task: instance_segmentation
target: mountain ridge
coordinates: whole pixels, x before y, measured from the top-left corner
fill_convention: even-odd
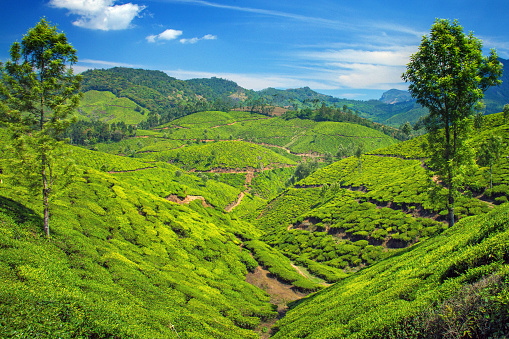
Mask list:
[[[262,102],[266,104],[296,109],[311,108],[318,109],[322,102],[329,106],[345,108],[375,122],[397,127],[406,122],[414,123],[418,121],[421,116],[427,114],[427,110],[418,105],[407,91],[392,89],[384,92],[380,99],[363,101],[335,97],[317,92],[308,87],[284,89],[267,88],[259,91],[245,89],[233,81],[216,77],[185,80],[179,80],[161,71],[115,67],[108,69],[100,69],[88,70],[84,72],[83,91],[94,90],[109,91],[120,97],[126,97],[156,114],[169,116],[169,121],[174,118],[194,112],[190,105],[198,107],[206,102],[222,105],[241,104],[248,105],[253,102]],[[509,72],[504,72],[501,78],[502,82],[501,86],[488,89],[485,94],[486,114],[490,114],[500,112],[505,104],[509,102]],[[509,61],[499,58],[505,68],[509,67]]]

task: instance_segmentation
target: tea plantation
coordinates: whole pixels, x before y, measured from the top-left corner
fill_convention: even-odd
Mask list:
[[[493,167],[492,188],[486,167],[477,167],[469,177],[455,208],[459,221],[449,230],[445,222],[446,208],[427,194],[432,182],[422,145],[426,138],[416,138],[400,143],[382,133],[355,124],[279,118],[243,112],[208,112],[189,115],[149,130],[139,130],[120,141],[89,144],[87,148],[67,145],[60,161],[72,166],[72,180],[59,188],[51,201],[51,239],[43,237],[41,199],[19,184],[7,157],[10,132],[0,129],[0,337],[11,338],[307,338],[441,338],[456,332],[459,337],[505,337],[509,332],[509,277],[508,273],[509,233],[509,166],[507,146],[509,129],[501,114],[489,115],[470,142],[475,148],[491,135],[500,135],[505,148]],[[95,107],[87,115],[117,103],[105,93],[90,92],[82,108]],[[347,147],[350,153],[336,158],[339,145]],[[245,280],[266,279],[257,288]],[[288,304],[290,292],[302,298]],[[365,150],[360,157],[353,156],[356,147]]]

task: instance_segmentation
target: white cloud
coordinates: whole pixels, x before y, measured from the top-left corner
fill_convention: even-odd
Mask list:
[[[151,35],[146,37],[147,42],[154,43],[160,41],[168,41],[176,39],[184,33],[181,30],[167,29],[161,33],[157,35]]]
[[[168,30],[166,30],[158,35],[158,39],[161,40],[173,40],[179,37],[183,32],[180,30],[166,29]]]
[[[131,68],[136,67],[140,67],[138,66],[133,64],[127,63],[116,62],[100,60],[88,59],[81,59],[83,60],[79,60],[79,63],[85,64],[89,64],[98,65],[105,68],[112,67],[129,67]]]
[[[201,40],[216,40],[217,38],[217,36],[209,34],[207,34],[201,38],[193,37],[195,38],[187,39],[184,38],[179,40],[183,44],[194,44]]]
[[[409,59],[410,55],[418,49],[414,46],[403,45],[383,45],[365,44],[367,45],[349,46],[344,46],[344,48],[328,49],[321,46],[317,46],[307,51],[296,53],[299,57],[298,63],[308,65],[308,73],[314,69],[314,76],[319,77],[325,81],[330,85],[340,89],[376,89],[385,90],[393,88],[402,89],[408,88],[401,78]]]
[[[343,70],[337,74],[337,83],[344,87],[358,89],[384,89],[386,90],[394,88],[401,89],[407,89],[401,78],[401,74],[405,71],[405,66],[390,66],[370,64],[337,64],[338,68]]]
[[[415,48],[395,47],[391,48],[386,48],[383,50],[372,50],[352,49],[330,50],[301,53],[301,57],[305,59],[318,60],[324,62],[337,62],[360,63],[381,65],[396,66],[404,65],[409,62],[409,56],[414,52]]]
[[[180,39],[180,42],[183,44],[193,44],[197,43],[200,39],[195,37],[195,38],[188,39],[182,38],[184,39]]]
[[[146,68],[146,66],[142,65],[110,61],[99,60],[89,59],[80,59],[76,65],[75,64],[73,68],[77,73],[81,73],[85,71],[90,69],[103,68],[108,69],[106,68],[116,67],[139,68]]]
[[[128,3],[120,5],[114,5],[116,0],[51,0],[50,5],[54,7],[67,9],[72,14],[80,16],[73,24],[77,26],[90,29],[107,31],[112,30],[120,30],[129,28],[133,19],[138,16],[140,12],[144,10],[146,6],[140,6],[136,4]]]

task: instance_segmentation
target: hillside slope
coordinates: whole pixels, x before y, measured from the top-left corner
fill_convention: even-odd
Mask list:
[[[40,200],[12,181],[12,169],[2,156],[0,162],[0,337],[65,337],[174,338],[235,338],[256,338],[276,317],[284,315],[284,301],[279,300],[277,315],[274,297],[246,282],[261,271],[286,289],[301,293],[320,291],[300,301],[277,324],[275,338],[411,337],[423,332],[425,337],[441,337],[442,327],[468,319],[466,333],[483,333],[476,323],[506,334],[507,306],[507,255],[509,210],[503,204],[509,195],[509,163],[507,149],[494,167],[494,190],[487,190],[486,168],[478,168],[456,209],[461,219],[451,230],[442,222],[443,208],[426,197],[428,179],[419,138],[401,143],[375,131],[357,125],[294,119],[287,121],[244,112],[201,112],[153,130],[139,131],[137,136],[115,143],[95,144],[95,151],[67,146],[69,153],[61,161],[75,164],[74,182],[52,199],[51,240],[41,238]],[[371,154],[345,158],[322,168],[285,189],[284,182],[294,173],[297,159],[320,156],[346,141],[367,147]],[[488,116],[471,142],[475,145],[494,133],[509,142],[509,126],[500,114]],[[0,151],[5,154],[8,131],[0,129]],[[467,309],[461,302],[468,296],[478,308]],[[423,327],[423,322],[432,323],[434,327]],[[269,290],[265,281],[260,287]]]
[[[277,332],[273,338],[417,338],[470,337],[480,338],[495,337],[503,338],[509,331],[509,287],[508,280],[509,208],[504,206],[484,215],[464,219],[438,237],[417,244],[399,255],[389,258],[295,304],[285,317],[276,324]]]
[[[242,240],[258,237],[260,233],[250,225],[223,212],[224,205],[235,199],[240,191],[226,184],[213,181],[205,183],[194,175],[174,176],[178,168],[167,164],[150,164],[138,160],[70,147],[71,155],[65,159],[76,163],[76,177],[71,186],[62,191],[52,200],[51,239],[42,238],[39,199],[30,195],[21,187],[12,184],[9,167],[1,160],[0,225],[0,337],[31,337],[52,338],[57,337],[174,338],[176,330],[181,338],[256,338],[257,334],[251,331],[263,321],[275,317],[276,313],[267,294],[245,282],[246,273],[259,265],[242,246]],[[170,201],[170,195],[185,197],[191,195],[203,198],[179,203]],[[4,130],[0,130],[0,143],[8,138]]]
[[[147,120],[148,110],[140,107],[134,102],[127,98],[118,98],[113,93],[106,91],[99,91],[92,90],[85,92],[78,109],[78,118],[88,120],[97,120],[109,123],[114,123],[123,122],[128,125],[134,124],[138,124],[143,121]]]
[[[421,145],[424,138],[418,138],[383,149],[376,150],[359,158],[349,157],[318,170],[286,190],[263,206],[251,211],[250,221],[266,232],[261,239],[313,273],[330,282],[334,282],[367,266],[375,264],[396,253],[400,253],[413,244],[437,235],[447,228],[445,221],[447,211],[439,201],[431,199],[427,193],[431,183]],[[494,168],[493,190],[489,190],[489,179],[486,175],[486,168],[478,168],[476,172],[471,174],[463,194],[458,197],[455,210],[458,219],[489,212],[494,205],[506,202],[509,193],[507,181],[509,166],[506,149]],[[472,145],[478,145],[485,139],[494,134],[501,136],[506,144],[509,139],[509,126],[504,123],[501,114],[487,116],[483,131],[473,136]]]

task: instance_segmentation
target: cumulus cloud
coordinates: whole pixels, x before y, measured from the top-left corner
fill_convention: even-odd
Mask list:
[[[60,8],[67,9],[70,14],[79,15],[78,19],[72,23],[76,26],[90,29],[107,31],[112,30],[120,30],[129,28],[133,19],[138,16],[140,12],[144,10],[146,6],[140,6],[136,4],[128,3],[120,5],[114,5],[115,0],[51,0],[50,5],[56,8]]]
[[[180,30],[168,29],[157,35],[151,35],[146,37],[147,41],[151,43],[154,43],[158,41],[168,41],[176,39],[184,33]]]
[[[184,39],[186,38],[180,39],[181,44],[194,44],[201,40],[216,40],[217,38],[217,36],[209,34],[206,35],[200,38],[195,37],[190,39]]]

